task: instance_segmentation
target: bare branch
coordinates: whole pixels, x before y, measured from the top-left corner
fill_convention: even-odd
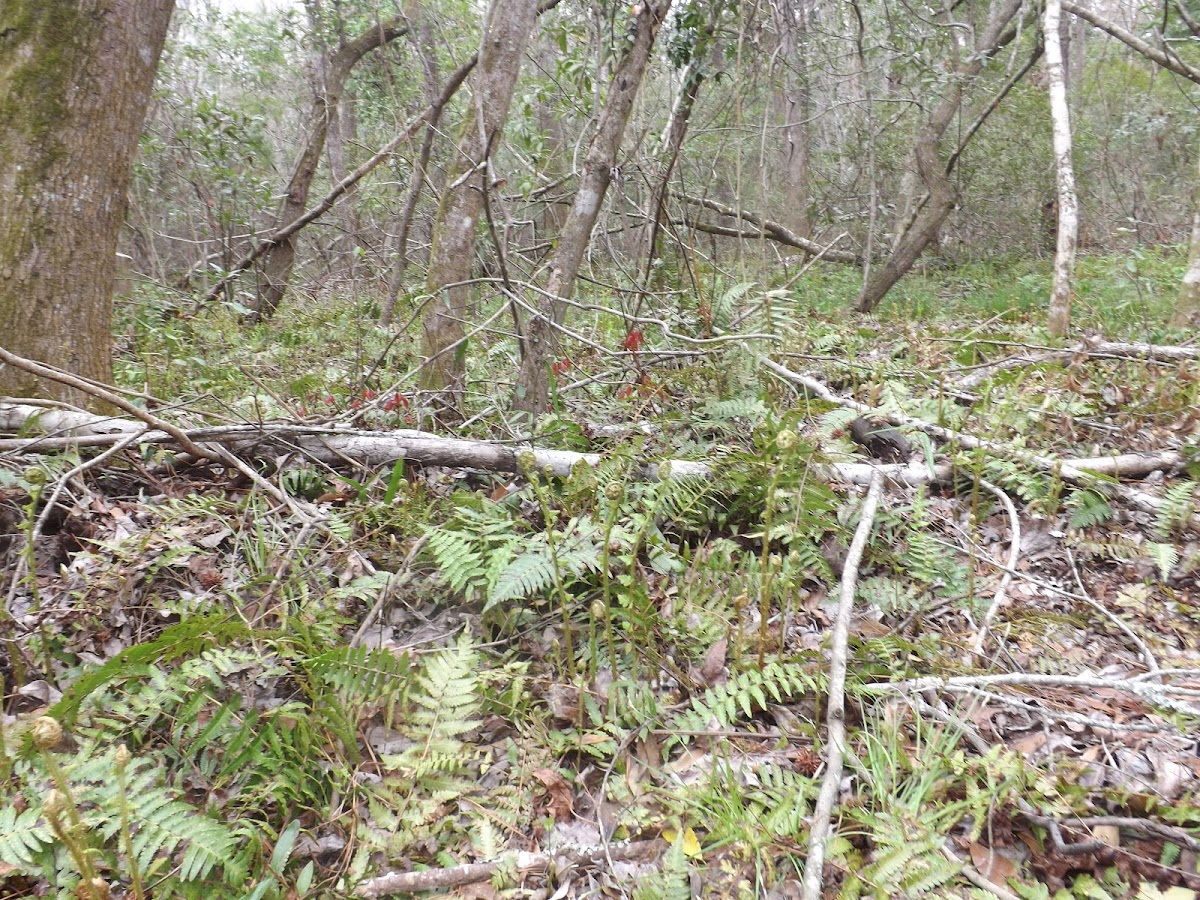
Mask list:
[[[1176,56],[1154,47],[1120,26],[1071,0],[1062,0],[1061,6],[1065,10],[1095,26],[1162,67],[1200,85],[1200,70],[1186,64]]]

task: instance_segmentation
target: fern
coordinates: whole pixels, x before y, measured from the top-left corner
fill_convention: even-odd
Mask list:
[[[957,874],[961,867],[944,856],[941,851],[944,838],[921,821],[912,821],[902,815],[880,810],[866,817],[871,827],[871,839],[877,845],[870,862],[861,873],[862,879],[882,895],[896,897],[918,897],[948,882]]]
[[[148,663],[171,662],[197,655],[216,644],[249,634],[249,628],[242,622],[225,615],[193,617],[168,628],[155,640],[130,647],[115,656],[103,665],[75,681],[48,713],[68,725],[73,724],[82,703],[89,695],[109,682],[141,670]]]
[[[748,799],[758,815],[763,826],[770,834],[780,837],[795,837],[804,833],[808,827],[812,804],[815,800],[818,788],[813,780],[794,771],[768,764],[757,771],[758,786],[749,792]]]
[[[0,809],[0,862],[20,871],[33,872],[39,867],[35,860],[55,839],[48,825],[41,820],[40,809],[30,808],[18,813],[13,805]]]
[[[714,727],[719,729],[730,727],[742,716],[749,718],[772,703],[782,703],[796,694],[815,689],[815,679],[799,665],[770,661],[760,670],[751,670],[737,674],[723,684],[707,689],[701,697],[693,698],[690,708],[670,722],[668,729],[684,732],[701,732]],[[685,737],[681,735],[675,740],[684,741]]]
[[[680,833],[663,857],[660,871],[644,875],[640,879],[632,894],[633,900],[691,900],[691,892],[688,861],[684,848],[684,834]]]
[[[341,646],[310,659],[305,664],[311,675],[334,691],[342,701],[354,707],[361,707],[369,703],[376,704],[399,695],[408,687],[412,676],[412,667],[408,654],[397,654],[381,649],[363,646],[351,647]]]
[[[1196,508],[1196,482],[1185,480],[1169,487],[1165,492],[1153,526],[1155,535],[1160,538],[1165,538],[1187,525]]]
[[[149,760],[134,760],[127,765],[125,791],[121,789],[116,769],[115,750],[100,755],[93,744],[82,747],[75,761],[62,769],[85,829],[103,846],[115,849],[124,814],[132,826],[132,852],[141,873],[161,877],[174,868],[173,878],[181,882],[205,881],[219,866],[224,882],[236,886],[244,877],[244,870],[235,863],[236,838],[226,826],[204,815],[190,805],[176,798],[159,783],[159,768]],[[23,853],[6,832],[8,824],[19,825],[42,814],[39,807],[13,819],[11,808],[0,811],[0,853],[12,865],[20,865],[30,853]],[[26,852],[48,842],[47,828],[32,826],[23,840]]]
[[[531,541],[525,552],[515,558],[499,573],[489,591],[485,611],[500,603],[541,594],[553,584],[556,570],[554,558],[542,534]]]
[[[719,296],[714,298],[712,304],[712,313],[713,323],[716,328],[723,330],[728,328],[733,318],[733,314],[738,304],[754,286],[754,282],[744,282],[733,285]]]
[[[183,848],[178,876],[183,882],[205,879],[215,867],[224,865],[232,858],[235,841],[227,827],[198,813],[189,805],[173,798],[153,785],[153,778],[144,772],[137,780],[131,779],[128,801],[131,819],[137,826],[132,842],[132,849],[142,873],[151,873],[156,858],[173,856],[179,848]]]
[[[365,824],[361,835],[367,845],[395,854],[406,852],[411,842],[422,839],[454,824],[438,811],[454,800],[476,790],[476,782],[467,776],[474,757],[461,737],[479,727],[478,656],[465,634],[454,647],[428,657],[409,693],[401,727],[413,743],[398,754],[383,755],[381,761],[386,774],[384,782],[367,797],[371,821]]]
[[[1085,529],[1109,520],[1113,517],[1113,509],[1106,498],[1101,493],[1090,490],[1079,490],[1074,492],[1068,500],[1067,505],[1071,512],[1069,524],[1072,529]]]
[[[904,544],[896,558],[896,564],[904,573],[918,582],[950,594],[961,594],[965,592],[968,571],[966,566],[956,558],[953,552],[934,538],[927,494],[922,488],[916,494],[910,508],[907,521],[899,529],[904,536]]]
[[[447,528],[430,528],[426,533],[428,540],[425,548],[432,556],[446,582],[452,590],[471,596],[475,591],[486,591],[489,580],[487,559],[482,548],[465,533]]]
[[[1171,572],[1180,560],[1180,554],[1173,544],[1158,542],[1148,542],[1145,546],[1146,554],[1157,566],[1160,578],[1164,581],[1170,576]]]
[[[871,576],[858,584],[857,597],[865,603],[877,605],[884,613],[900,612],[905,613],[921,609],[923,597],[927,596],[914,585],[885,576]]]
[[[1092,536],[1085,537],[1077,535],[1073,536],[1073,542],[1081,551],[1094,557],[1122,563],[1131,561],[1143,555],[1143,548],[1140,543],[1123,534],[1108,532]]]

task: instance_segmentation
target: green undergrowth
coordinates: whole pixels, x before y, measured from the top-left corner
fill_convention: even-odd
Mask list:
[[[1195,369],[1132,361],[1042,362],[996,371],[969,392],[952,390],[954,379],[1027,346],[1050,346],[1040,323],[1046,271],[996,265],[917,272],[874,317],[844,315],[856,284],[839,270],[815,271],[786,292],[709,276],[704,293],[670,313],[674,331],[707,338],[737,331],[781,336],[775,343],[725,342],[683,365],[640,366],[555,397],[554,412],[538,425],[539,445],[602,452],[601,462],[556,479],[524,458],[516,476],[394,465],[371,471],[285,460],[263,473],[288,493],[316,505],[322,520],[304,526],[258,492],[209,473],[167,483],[146,478],[157,455],[84,475],[95,527],[56,559],[53,578],[38,553],[12,590],[30,601],[21,646],[27,667],[57,689],[44,711],[67,732],[61,741],[28,715],[7,722],[0,737],[0,860],[10,884],[63,897],[101,895],[88,882],[100,877],[132,897],[341,897],[378,871],[496,862],[496,896],[525,896],[507,853],[577,838],[627,840],[663,837],[671,849],[642,883],[606,883],[613,895],[686,896],[696,875],[712,896],[763,897],[799,880],[821,780],[829,631],[847,547],[860,515],[860,493],[828,482],[828,464],[862,458],[845,433],[853,414],[807,397],[764,371],[757,351],[877,407],[1048,454],[1091,455],[1154,447],[1200,405]],[[1185,544],[1197,470],[1163,487],[1164,506],[1135,532],[1111,530],[1118,509],[1102,478],[1083,489],[1024,462],[934,445],[910,432],[917,453],[957,464],[952,484],[892,494],[878,514],[859,578],[849,657],[847,775],[825,878],[831,897],[961,896],[966,881],[943,845],[1021,845],[1052,854],[1048,834],[1019,819],[1024,809],[1065,819],[1102,810],[1154,815],[1153,799],[1118,786],[1081,789],[1077,760],[1031,760],[1014,748],[979,746],[971,706],[899,700],[885,686],[902,678],[973,673],[964,644],[996,593],[995,574],[963,550],[998,540],[1008,520],[985,481],[1007,492],[1027,519],[1053,521],[1085,571],[1122,573],[1115,604],[1185,645],[1199,625],[1181,582],[1196,565]],[[237,309],[216,305],[194,316],[167,314],[164,296],[143,290],[122,311],[132,341],[117,367],[125,384],[201,411],[249,421],[337,415],[394,390],[407,397],[363,418],[369,427],[408,427],[423,412],[401,378],[414,366],[412,339],[375,328],[373,298],[312,299],[286,306],[270,326],[243,327]],[[1107,259],[1080,259],[1079,322],[1111,339],[1170,339],[1164,308],[1180,260],[1149,254],[1132,269]],[[1005,642],[1037,672],[1070,673],[1095,661],[1058,648],[1088,646],[1086,613],[1021,605],[1005,615]],[[1009,886],[1023,897],[1122,897],[1128,870],[1061,858],[1015,871]],[[0,488],[15,498],[25,536],[51,485],[80,459],[46,456],[34,467],[0,469]],[[512,347],[503,336],[482,338],[469,358],[472,410],[502,404]],[[649,353],[669,342],[657,326],[599,314],[588,325],[595,342]],[[646,477],[645,463],[677,458],[707,461],[709,478]],[[560,374],[557,388],[612,363],[582,350]],[[1172,804],[1171,823],[1195,829],[1200,805],[1190,793]],[[512,437],[499,415],[464,426],[462,436]],[[604,433],[595,426],[633,421],[652,427]]]
[[[299,290],[270,323],[248,326],[237,301],[196,306],[193,298],[141,282],[118,306],[117,334],[124,343],[115,368],[119,384],[202,411],[246,421],[347,416],[373,398],[392,400],[366,421],[376,427],[401,427],[419,421],[420,408],[413,391],[419,355],[419,332],[410,321],[424,298],[401,295],[395,321],[411,325],[405,334],[377,327],[380,297],[357,287],[311,295]],[[885,350],[898,365],[906,349],[888,339],[898,325],[914,345],[939,335],[1037,344],[1051,344],[1042,327],[1051,278],[1049,261],[1022,259],[949,266],[922,264],[899,283],[874,316],[846,319],[860,285],[858,273],[843,267],[814,267],[781,293],[771,281],[789,276],[786,270],[759,281],[736,282],[721,274],[699,271],[679,295],[678,308],[666,314],[628,305],[605,290],[584,285],[579,300],[612,309],[615,314],[586,315],[595,342],[616,351],[636,332],[634,346],[647,353],[676,346],[655,324],[630,322],[628,314],[674,319],[678,332],[708,338],[714,328],[734,321],[739,331],[778,333],[785,341],[769,345],[773,351],[846,355],[853,364],[855,353]],[[1124,256],[1079,256],[1073,322],[1076,333],[1098,334],[1109,340],[1177,342],[1186,336],[1165,326],[1186,260],[1180,250],[1146,248]],[[467,342],[467,414],[486,411],[498,400],[507,404],[514,347],[507,336],[487,332]],[[639,375],[636,358],[624,386],[587,389],[585,394],[595,419],[636,415],[656,400],[662,369]],[[556,384],[563,385],[609,364],[592,348],[564,355]],[[476,307],[481,318],[496,311],[499,300],[480,293]],[[737,386],[717,383],[715,399],[727,399]],[[695,387],[685,379],[679,390]]]

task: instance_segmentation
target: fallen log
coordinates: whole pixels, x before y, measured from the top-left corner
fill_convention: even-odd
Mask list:
[[[332,465],[354,464],[371,467],[388,465],[402,459],[423,465],[457,467],[512,474],[523,472],[528,461],[536,471],[556,477],[567,477],[577,464],[599,465],[604,455],[476,440],[450,438],[415,430],[376,431],[290,424],[251,424],[188,429],[183,432],[197,446],[218,444],[245,458],[274,459],[290,453]],[[33,454],[57,451],[72,447],[102,447],[129,440],[131,446],[147,444],[178,448],[178,442],[164,431],[152,429],[139,422],[69,410],[47,409],[28,404],[0,403],[0,431],[14,432],[37,427],[42,436],[0,439],[0,452]],[[946,463],[931,468],[919,463],[880,465],[860,463],[820,463],[815,470],[829,482],[867,485],[877,470],[889,481],[912,486],[951,478],[953,469]],[[634,475],[645,480],[715,477],[713,464],[692,460],[672,459],[641,464]]]

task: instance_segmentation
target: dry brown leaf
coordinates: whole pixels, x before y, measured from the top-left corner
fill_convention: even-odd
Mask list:
[[[547,807],[556,822],[564,822],[573,819],[573,792],[568,782],[557,770],[549,768],[543,768],[532,772],[533,776],[545,786],[548,798]]]
[[[706,687],[711,687],[718,683],[722,678],[725,666],[728,643],[728,638],[724,637],[713,644],[706,655],[700,670],[701,683]]]
[[[969,852],[974,866],[984,878],[995,884],[1002,885],[1006,883],[1008,878],[1013,877],[1017,874],[1017,869],[1013,862],[992,848],[987,847],[977,842],[972,842],[969,847]]]

